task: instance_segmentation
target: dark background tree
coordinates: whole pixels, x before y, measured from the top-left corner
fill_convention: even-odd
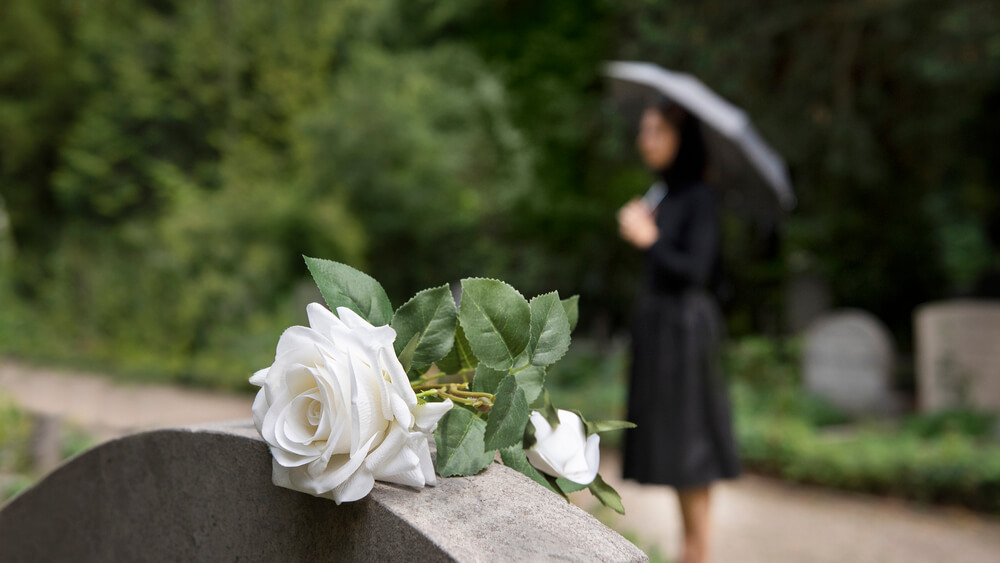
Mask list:
[[[645,60],[694,74],[750,113],[760,131],[788,161],[801,204],[775,236],[731,219],[726,253],[733,289],[729,318],[732,333],[781,332],[783,292],[789,277],[807,272],[827,279],[835,305],[867,308],[889,324],[903,348],[909,345],[911,310],[924,301],[959,295],[996,294],[1000,257],[998,101],[1000,89],[1000,8],[988,1],[877,0],[830,2],[627,1],[531,2],[521,0],[292,2],[163,0],[151,3],[11,0],[0,6],[0,191],[11,225],[0,241],[0,351],[54,360],[86,361],[214,384],[239,385],[248,370],[267,363],[280,329],[302,319],[301,306],[311,294],[298,254],[307,253],[352,263],[381,279],[397,305],[418,289],[471,275],[501,276],[530,295],[555,288],[582,296],[582,332],[607,338],[626,323],[637,261],[615,233],[614,210],[649,185],[628,139],[614,132],[603,97],[600,63],[611,58]]]

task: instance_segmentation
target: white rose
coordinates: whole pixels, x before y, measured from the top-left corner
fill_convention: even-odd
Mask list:
[[[553,429],[541,413],[533,411],[530,416],[530,422],[534,427],[535,445],[525,452],[529,461],[536,469],[552,476],[561,477],[582,485],[590,484],[597,474],[599,463],[599,436],[595,433],[587,437],[583,421],[576,413],[559,409],[558,414],[560,423]]]
[[[307,308],[310,327],[293,326],[280,336],[273,365],[254,374],[249,382],[260,387],[252,408],[255,425],[273,454],[273,484],[342,502],[358,500],[370,493],[375,479],[415,487],[437,484],[427,442],[439,419],[453,406],[451,402],[419,404],[393,349],[396,333],[390,326],[374,327],[348,308],[337,308],[339,318],[321,305],[312,302]]]

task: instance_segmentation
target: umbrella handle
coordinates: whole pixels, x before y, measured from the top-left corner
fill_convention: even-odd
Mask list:
[[[666,196],[668,192],[668,188],[665,182],[661,181],[653,183],[641,199],[651,211],[655,210]]]

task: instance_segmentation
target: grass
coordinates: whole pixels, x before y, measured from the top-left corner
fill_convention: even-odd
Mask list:
[[[10,401],[0,396],[0,503],[5,502],[33,485],[41,476],[32,458],[31,445],[34,430],[35,420],[30,414],[17,407]],[[62,424],[59,430],[59,457],[64,460],[79,454],[93,446],[96,442],[93,437],[72,425]]]

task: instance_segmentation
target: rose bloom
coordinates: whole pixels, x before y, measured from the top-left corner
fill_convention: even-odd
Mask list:
[[[359,500],[370,492],[376,480],[417,487],[437,484],[427,441],[440,419],[452,406],[451,402],[419,404],[392,346],[397,334],[390,326],[374,327],[348,308],[337,308],[338,317],[321,305],[312,302],[307,308],[310,327],[293,326],[280,336],[273,365],[254,374],[249,382],[260,387],[252,408],[255,425],[273,454],[272,480],[276,485],[331,499],[338,503]]]
[[[600,437],[596,434],[586,435],[584,423],[576,413],[559,409],[558,414],[560,423],[553,429],[543,415],[536,411],[531,412],[530,422],[534,427],[535,445],[525,452],[529,462],[537,469],[551,476],[564,478],[582,485],[590,484],[597,474],[599,463],[599,445]]]

